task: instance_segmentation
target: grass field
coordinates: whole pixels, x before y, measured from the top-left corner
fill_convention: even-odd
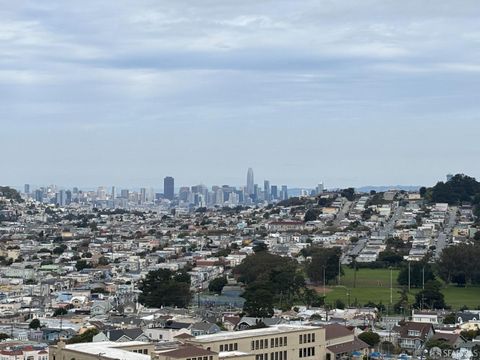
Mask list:
[[[343,269],[345,273],[341,280],[340,286],[335,286],[327,287],[326,292],[326,300],[328,304],[332,304],[338,299],[342,300],[345,304],[353,304],[356,300],[361,306],[370,301],[377,303],[381,302],[386,306],[390,305],[390,269],[358,269],[356,276],[356,285],[354,289],[354,273],[353,269],[345,267]],[[465,305],[471,308],[475,308],[480,306],[480,287],[475,287],[459,288],[451,285],[442,289],[446,303],[456,310]],[[397,282],[399,270],[392,270],[392,293],[393,303],[397,302],[400,297],[400,292],[401,288]],[[420,290],[412,289],[409,298],[413,304],[415,293]],[[322,294],[322,287],[316,289]]]

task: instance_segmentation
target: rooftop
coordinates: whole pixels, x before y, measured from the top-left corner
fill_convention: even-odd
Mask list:
[[[231,332],[221,332],[216,334],[206,335],[199,336],[192,340],[194,342],[198,342],[200,343],[205,342],[218,341],[229,340],[233,338],[248,338],[258,336],[268,336],[277,334],[281,334],[288,331],[307,331],[315,329],[319,329],[319,327],[308,326],[302,325],[277,325],[264,328],[247,330]]]
[[[151,360],[150,355],[146,355],[132,352],[122,348],[133,346],[145,346],[150,344],[138,341],[123,342],[119,343],[111,342],[106,342],[100,342],[82,343],[65,345],[65,349],[70,350],[96,355],[100,356],[104,358],[109,358],[119,360]]]

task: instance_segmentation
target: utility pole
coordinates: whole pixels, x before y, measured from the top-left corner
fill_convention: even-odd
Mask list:
[[[326,294],[326,287],[325,289],[326,284],[325,281],[326,281],[325,270],[325,266],[323,266],[323,296],[325,300]]]
[[[423,266],[422,271],[422,290],[424,290],[425,282],[425,266]]]
[[[342,284],[341,283],[341,256],[339,257],[338,268],[338,285]]]
[[[410,264],[411,265],[410,261],[408,261],[408,290],[410,293],[411,285],[411,268]]]
[[[390,304],[393,304],[393,271],[391,267],[390,270]]]

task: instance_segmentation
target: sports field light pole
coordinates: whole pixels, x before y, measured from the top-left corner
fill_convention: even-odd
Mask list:
[[[390,305],[392,305],[393,301],[393,270],[390,266]]]

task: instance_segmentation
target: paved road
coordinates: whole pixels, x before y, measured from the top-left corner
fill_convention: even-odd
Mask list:
[[[404,211],[404,207],[402,206],[397,206],[393,214],[389,220],[383,226],[379,231],[379,235],[382,236],[387,237],[393,232],[395,225],[396,221],[400,218]]]
[[[449,210],[448,219],[446,225],[442,231],[440,232],[436,242],[436,253],[435,258],[439,258],[444,248],[447,246],[449,238],[451,235],[452,230],[455,225],[456,221],[457,207],[450,207]]]
[[[351,207],[353,203],[347,200],[342,207],[336,217],[333,223],[334,226],[339,226],[340,222],[345,219],[345,218]]]

